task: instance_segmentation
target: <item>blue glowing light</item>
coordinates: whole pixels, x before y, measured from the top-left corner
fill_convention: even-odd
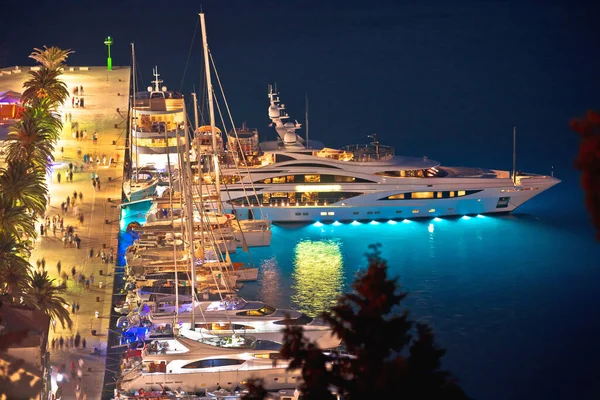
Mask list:
[[[463,218],[462,219],[468,220],[472,217],[465,215],[461,217]]]
[[[374,220],[369,223],[372,225],[378,225],[379,223],[380,222]]]
[[[318,221],[314,223],[313,226],[317,227],[321,227],[324,225],[320,222]]]
[[[338,221],[336,221],[332,224],[335,226],[338,226],[342,224]]]
[[[406,223],[410,223],[411,221],[407,219],[405,219],[401,222]]]
[[[434,228],[435,228],[434,224],[430,223],[428,226],[428,230],[431,234],[432,233],[434,232]]]
[[[356,221],[354,221],[350,224],[353,225],[360,225],[360,222]]]
[[[388,223],[389,224],[393,225],[397,224],[397,222],[393,220],[389,220]]]
[[[432,220],[436,222],[442,221],[442,219],[438,217],[436,217]]]

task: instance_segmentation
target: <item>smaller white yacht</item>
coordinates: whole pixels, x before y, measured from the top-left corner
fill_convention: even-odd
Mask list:
[[[146,349],[140,364],[124,374],[119,384],[120,390],[125,391],[141,390],[145,391],[160,390],[167,388],[197,392],[222,388],[233,388],[243,386],[249,377],[264,378],[264,385],[269,391],[296,387],[301,378],[300,371],[288,371],[288,360],[282,360],[278,349],[271,342],[256,340],[245,345],[238,346],[221,338],[214,339],[223,343],[219,345],[182,338],[176,340],[164,341],[151,352]]]

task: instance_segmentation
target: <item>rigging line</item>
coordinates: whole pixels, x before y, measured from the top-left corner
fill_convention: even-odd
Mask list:
[[[209,55],[211,62],[223,99],[230,121],[232,125],[235,136],[239,145],[239,138],[237,134],[237,130],[235,126],[229,106],[225,96],[223,87],[211,52],[209,52]],[[247,175],[250,181],[250,184],[252,188],[255,199],[257,202],[261,215],[261,219],[265,219],[264,211],[261,203],[258,198],[258,194],[256,190],[244,152],[242,150],[241,154],[245,167]],[[241,182],[245,197],[248,198],[247,192],[243,182],[244,179],[242,177]],[[239,174],[239,167],[236,162],[236,169]]]
[[[199,23],[199,19],[196,19],[196,23],[189,50],[183,74],[182,80],[180,85],[179,92],[181,92],[185,78],[186,73],[191,55],[193,47],[195,40],[196,34],[198,27]]]

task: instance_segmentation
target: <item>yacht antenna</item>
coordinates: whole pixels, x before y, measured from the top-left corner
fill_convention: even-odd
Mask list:
[[[209,57],[204,13],[200,13],[201,31],[202,32],[205,68],[208,96],[210,121],[211,127],[211,134],[213,150],[213,156],[215,175],[215,186],[218,200],[220,197],[220,182],[216,135],[215,126],[215,120],[213,98],[213,91],[211,79]],[[217,204],[219,214],[222,212],[222,206],[220,200]]]
[[[195,125],[195,131],[197,132],[199,128],[198,114],[197,97],[195,92],[192,93],[194,109]]]
[[[155,78],[155,80],[151,82],[154,83],[154,91],[159,92],[160,90],[160,86],[159,86],[163,81],[158,79],[159,76],[157,67],[156,65],[153,69],[153,74]]]
[[[513,130],[513,184],[516,185],[516,173],[517,175],[516,166],[516,127],[514,127]]]
[[[371,135],[366,136],[372,138],[373,140],[372,144],[375,146],[376,156],[378,160],[379,158],[379,143],[377,140],[377,134],[375,133]]]
[[[309,108],[308,95],[306,92],[306,114],[305,118],[306,122],[306,148],[310,148],[309,135],[309,123],[308,114]]]

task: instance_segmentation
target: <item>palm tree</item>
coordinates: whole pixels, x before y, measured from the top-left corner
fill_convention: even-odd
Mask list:
[[[32,237],[36,237],[35,226],[35,221],[32,214],[23,206],[15,206],[9,198],[0,190],[0,231],[5,234],[14,236],[16,238],[21,238],[23,234]]]
[[[66,324],[70,329],[72,326],[72,321],[68,309],[68,303],[60,296],[65,292],[65,288],[54,285],[55,279],[50,279],[46,271],[41,272],[35,271],[31,276],[28,289],[25,298],[25,302],[29,305],[44,313],[54,319],[59,321],[64,328]]]
[[[0,234],[0,294],[10,297],[11,303],[23,296],[26,291],[30,266],[26,258],[29,257],[30,253],[26,243],[17,240],[15,236],[10,235],[1,229]]]
[[[35,60],[45,68],[52,70],[58,70],[64,63],[70,54],[75,53],[70,49],[64,50],[53,46],[49,48],[44,45],[44,49],[34,48],[34,52],[31,53],[29,57]]]
[[[22,85],[26,88],[22,95],[21,99],[24,104],[34,104],[43,99],[48,99],[55,104],[62,104],[69,96],[68,88],[64,82],[58,79],[62,72],[59,70],[54,70],[43,68],[38,71],[30,71],[29,74],[33,77]]]
[[[29,160],[14,160],[9,162],[8,168],[0,168],[0,188],[7,201],[11,202],[15,205],[23,206],[38,215],[44,214],[46,207],[46,200],[48,191],[43,174],[37,173],[34,171]]]
[[[26,107],[21,114],[21,120],[10,127],[5,146],[7,162],[22,160],[30,160],[34,169],[49,170],[51,163],[54,159],[52,152],[54,148],[53,142],[56,136],[54,129],[55,123],[55,118],[50,114],[43,112],[32,107]]]

